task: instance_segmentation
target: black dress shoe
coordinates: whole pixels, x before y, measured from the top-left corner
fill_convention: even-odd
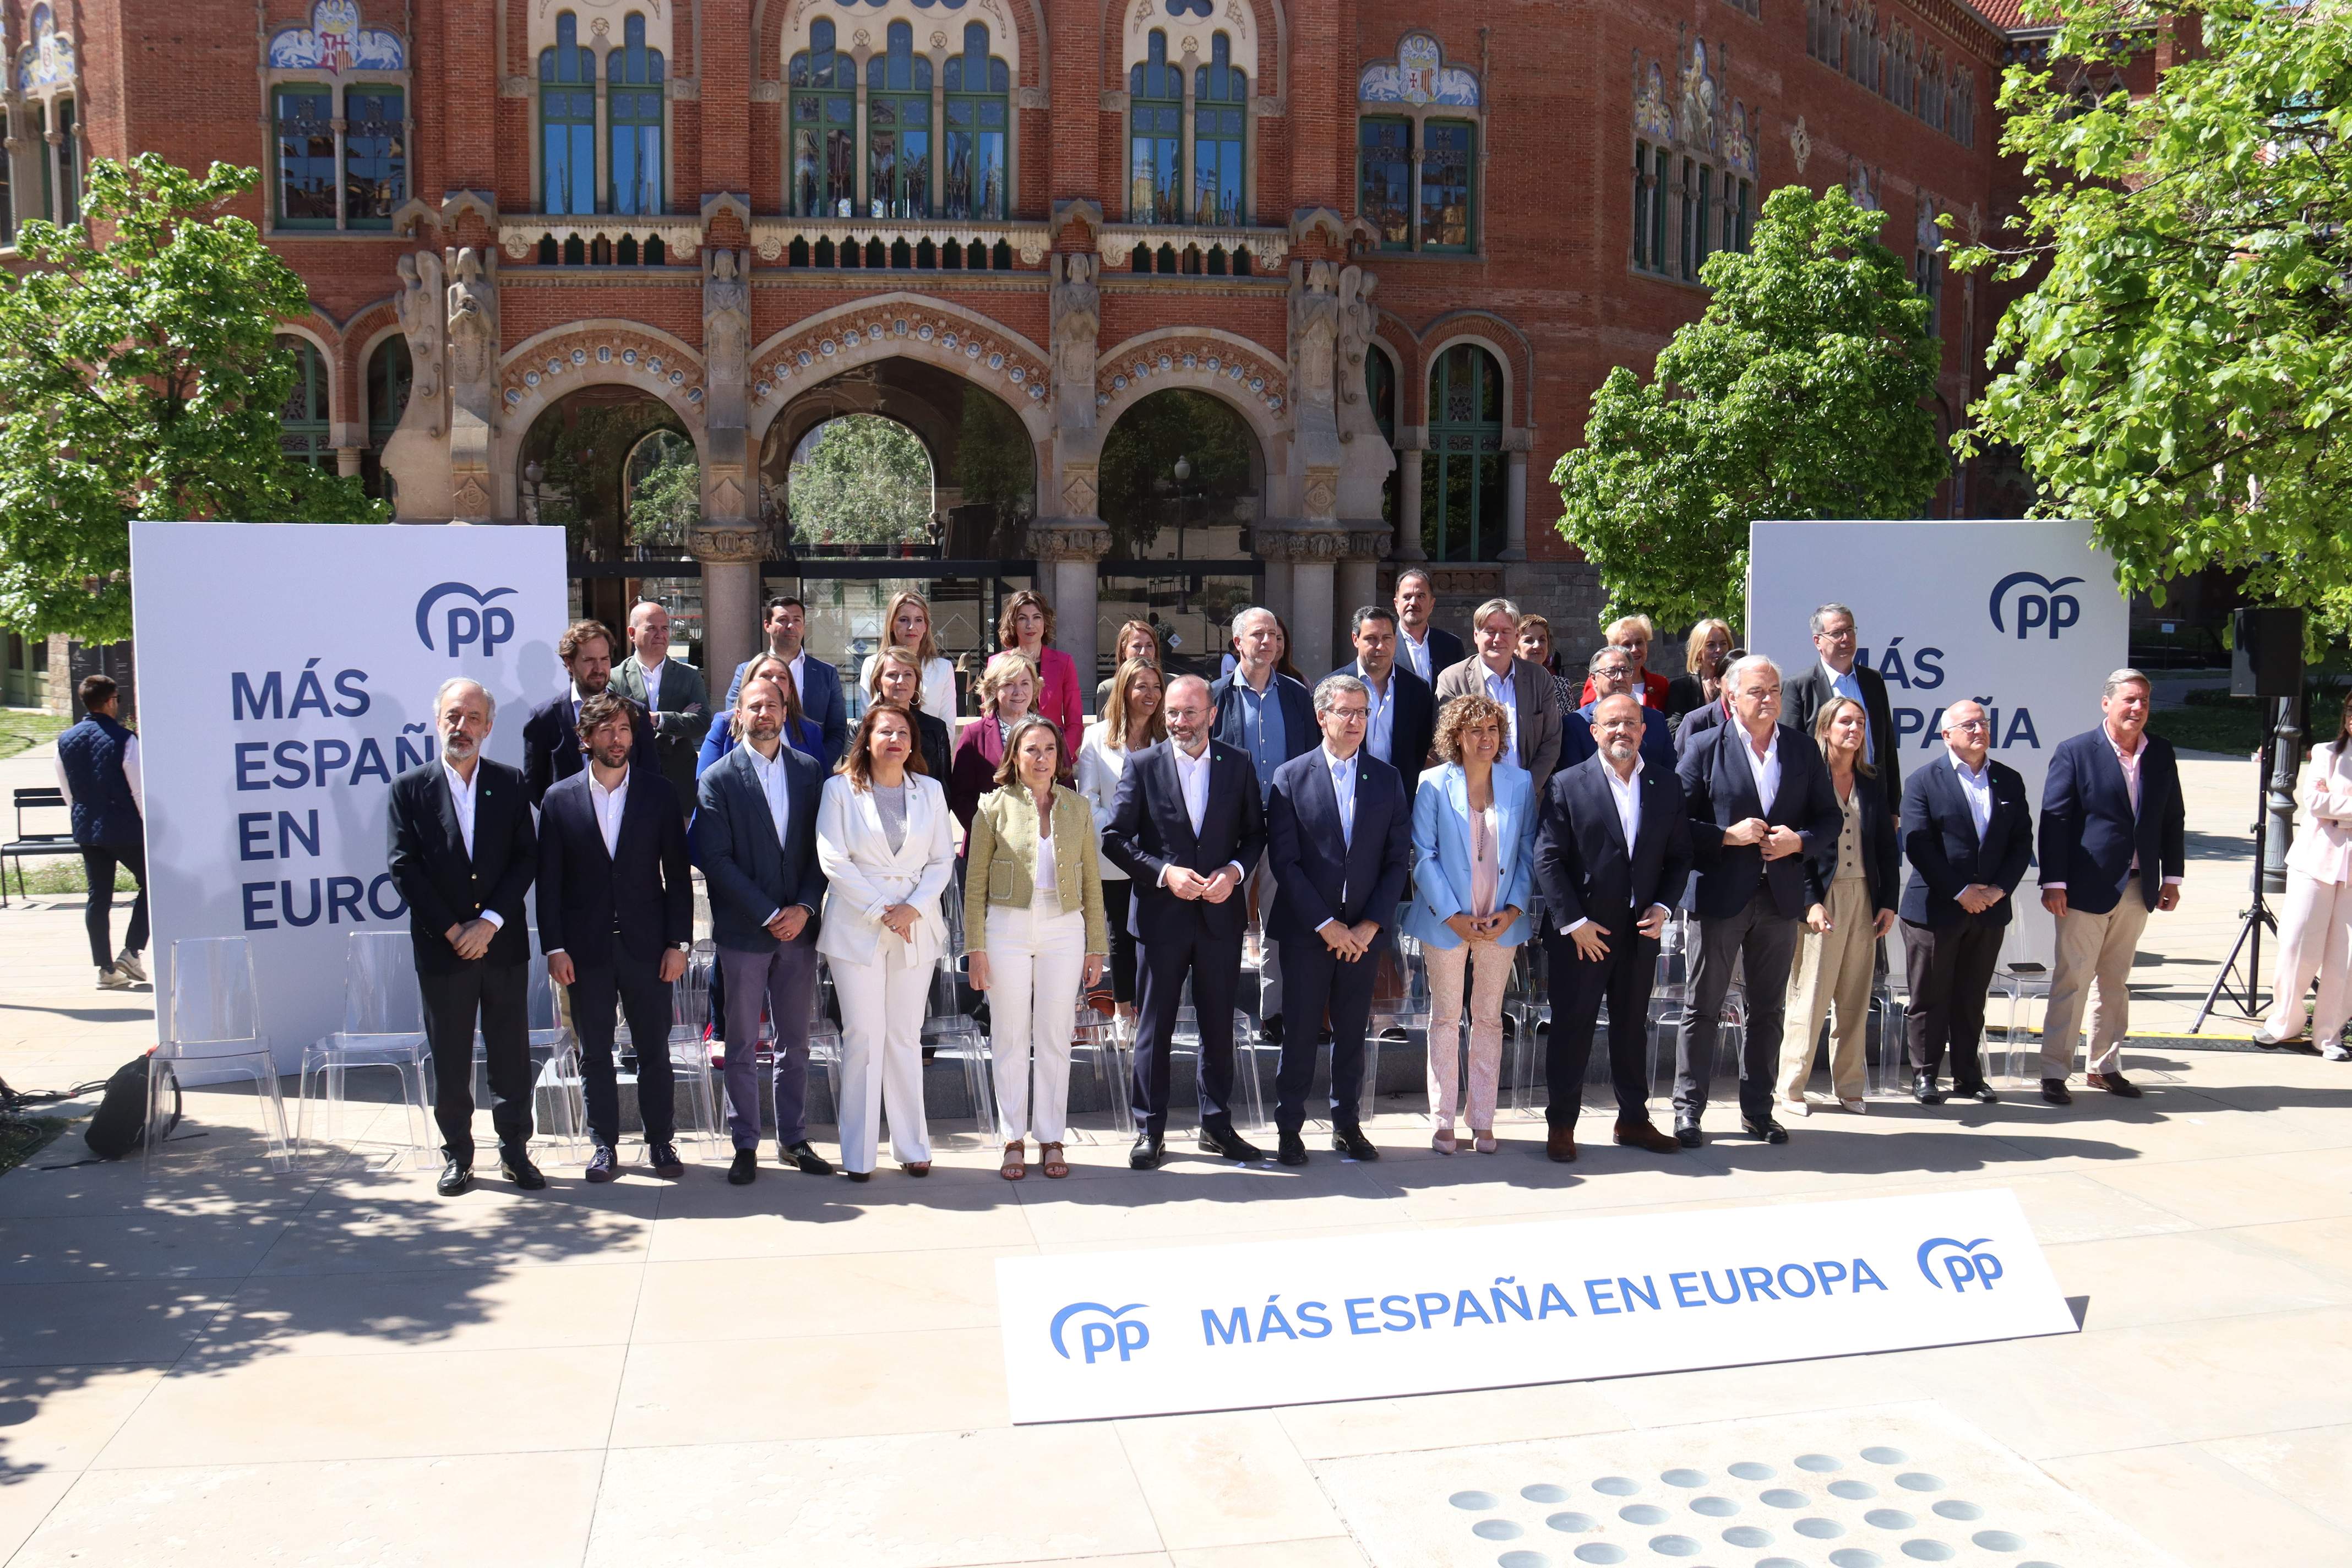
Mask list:
[[[533,1191],[543,1189],[547,1184],[546,1180],[523,1150],[502,1146],[500,1152],[500,1167],[502,1175],[521,1190]]]
[[[1411,1037],[1409,1033],[1404,1027],[1392,1026],[1381,1030],[1379,1037],[1383,1043],[1409,1043]]]
[[[585,1169],[584,1177],[589,1184],[603,1184],[612,1182],[617,1174],[618,1160],[616,1152],[609,1146],[598,1143],[593,1149]]]
[[[872,1173],[845,1170],[841,1173],[853,1182],[862,1184],[871,1181]]]
[[[1685,1118],[1678,1117],[1675,1122],[1674,1137],[1682,1148],[1697,1148],[1703,1145],[1704,1140],[1698,1119],[1695,1117]]]
[[[1912,1091],[1916,1101],[1927,1106],[1944,1103],[1947,1097],[1938,1086],[1934,1076],[1925,1071],[1914,1071]]]
[[[2052,1105],[2071,1105],[2073,1098],[2063,1079],[2045,1078],[2041,1080],[2041,1097]]]
[[[1264,1152],[1243,1139],[1229,1127],[1214,1127],[1204,1125],[1200,1131],[1198,1144],[1202,1152],[1213,1154],[1239,1162],[1254,1162],[1264,1159]]]
[[[834,1166],[817,1153],[810,1142],[804,1140],[780,1149],[780,1163],[795,1166],[800,1173],[822,1176],[834,1174]]]
[[[1958,1098],[1974,1100],[1984,1104],[1996,1104],[2000,1102],[2000,1096],[1985,1083],[1979,1081],[1970,1084],[1955,1086],[1954,1094]]]
[[[1278,1133],[1277,1161],[1286,1166],[1303,1166],[1308,1163],[1309,1156],[1301,1134],[1297,1131],[1287,1131]]]
[[[1147,1133],[1139,1135],[1131,1147],[1129,1161],[1131,1170],[1149,1170],[1157,1168],[1162,1160],[1162,1140]]]
[[[2086,1086],[2124,1098],[2142,1098],[2142,1090],[2117,1072],[2105,1074],[2094,1072],[2086,1075]]]
[[[1279,1014],[1265,1016],[1260,1023],[1259,1033],[1261,1039],[1267,1043],[1277,1045],[1283,1044],[1283,1019]]]
[[[757,1175],[757,1154],[755,1149],[739,1148],[734,1152],[726,1177],[728,1184],[740,1186],[751,1184]]]
[[[1788,1132],[1778,1121],[1768,1115],[1760,1120],[1743,1116],[1742,1128],[1747,1134],[1769,1144],[1780,1144],[1788,1142]]]
[[[444,1197],[463,1194],[473,1184],[473,1172],[469,1163],[452,1155],[447,1160],[436,1184],[436,1192]]]
[[[1380,1158],[1379,1151],[1359,1128],[1335,1128],[1332,1136],[1333,1152],[1360,1162],[1373,1162]]]
[[[648,1144],[647,1160],[656,1175],[665,1178],[676,1178],[683,1175],[685,1167],[674,1142],[665,1140]]]

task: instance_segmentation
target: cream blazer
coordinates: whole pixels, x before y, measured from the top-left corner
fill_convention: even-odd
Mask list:
[[[2300,809],[2295,837],[2287,858],[2288,869],[2324,883],[2352,883],[2352,752],[2330,742],[2315,748],[2297,793]]]
[[[951,878],[954,857],[952,821],[940,784],[911,771],[907,775],[908,823],[900,849],[891,852],[872,791],[856,791],[846,774],[834,774],[824,785],[816,816],[817,858],[828,880],[816,950],[832,960],[858,964],[877,964],[898,938],[881,924],[880,915],[890,904],[905,902],[919,911],[908,956],[914,968],[927,968],[946,951],[947,929],[940,900]]]

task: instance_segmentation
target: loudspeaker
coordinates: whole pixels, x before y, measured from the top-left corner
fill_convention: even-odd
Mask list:
[[[2305,613],[2301,609],[2242,607],[2232,611],[2231,695],[2270,699],[2295,697],[2302,693],[2305,668],[2303,661]]]

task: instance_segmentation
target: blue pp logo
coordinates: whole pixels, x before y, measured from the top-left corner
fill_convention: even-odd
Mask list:
[[[1065,1331],[1074,1319],[1083,1319],[1076,1325],[1077,1347],[1087,1365],[1114,1352],[1122,1363],[1150,1343],[1150,1331],[1142,1320],[1128,1318],[1128,1314],[1139,1311],[1147,1304],[1134,1303],[1116,1310],[1097,1302],[1076,1302],[1065,1307],[1052,1320],[1049,1333],[1054,1349],[1066,1360],[1071,1359],[1071,1349],[1066,1342]],[[1088,1321],[1085,1314],[1097,1315]]]
[[[1989,605],[1990,618],[1997,632],[2007,632],[2003,620],[2003,600],[2018,589],[2011,602],[2017,639],[2023,640],[2036,628],[2045,628],[2048,638],[2055,641],[2063,630],[2076,624],[2080,616],[2080,602],[2073,595],[2057,591],[2084,580],[2078,576],[2067,576],[2053,581],[2032,572],[2016,572],[1998,581],[1992,591]]]
[[[1953,1238],[1938,1237],[1928,1240],[1919,1247],[1916,1258],[1921,1273],[1937,1289],[1948,1288],[1962,1295],[1972,1283],[1989,1291],[2004,1272],[2000,1258],[1989,1251],[1982,1251],[1990,1238],[1982,1238],[1964,1244]]]
[[[443,646],[450,658],[457,658],[469,644],[485,655],[492,655],[499,645],[515,637],[514,618],[509,609],[490,603],[518,591],[509,586],[482,591],[460,582],[443,582],[427,590],[416,604],[415,626],[420,641],[429,651],[436,648],[433,614],[444,599],[468,598],[472,603],[451,603],[443,614]]]

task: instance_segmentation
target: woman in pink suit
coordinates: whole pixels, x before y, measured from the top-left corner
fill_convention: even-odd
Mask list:
[[[1024,654],[1041,673],[1041,688],[1034,709],[1055,723],[1064,740],[1063,756],[1073,757],[1086,721],[1076,668],[1070,655],[1051,647],[1055,631],[1055,612],[1034,592],[1023,589],[1007,599],[1000,622],[1000,647]]]

